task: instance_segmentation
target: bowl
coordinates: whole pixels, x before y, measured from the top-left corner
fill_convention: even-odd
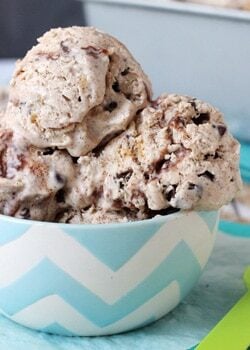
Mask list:
[[[144,326],[160,318],[174,308],[196,284],[212,251],[218,219],[218,212],[196,212],[192,211],[175,213],[167,216],[159,216],[148,220],[125,223],[87,225],[60,224],[25,220],[0,215],[0,305],[1,313],[17,323],[38,330],[50,333],[64,335],[90,336],[105,335],[123,332]]]

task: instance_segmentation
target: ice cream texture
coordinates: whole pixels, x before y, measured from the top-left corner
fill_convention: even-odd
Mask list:
[[[3,102],[0,135],[0,213],[26,219],[72,223],[104,223],[146,219],[158,214],[166,214],[178,210],[214,210],[231,201],[241,187],[239,168],[239,144],[230,134],[221,113],[211,105],[194,98],[172,94],[163,94],[153,102],[150,81],[127,49],[116,39],[93,28],[85,27],[54,29],[45,34],[17,65],[9,90],[8,104]]]
[[[17,65],[14,74],[11,84],[8,104],[5,117],[6,126],[18,132],[36,147],[56,147],[67,150],[72,156],[78,157],[86,154],[93,149],[100,143],[106,141],[125,129],[138,110],[146,106],[151,96],[151,86],[147,77],[128,51],[120,42],[110,36],[92,28],[74,27],[62,29],[54,29],[45,34],[38,42]]]

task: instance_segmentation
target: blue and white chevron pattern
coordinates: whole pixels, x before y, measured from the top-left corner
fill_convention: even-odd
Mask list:
[[[32,328],[64,335],[99,335],[116,333],[136,328],[158,319],[175,307],[195,284],[211,252],[214,241],[214,233],[217,223],[218,212],[191,212],[183,214],[174,214],[167,217],[129,224],[84,226],[28,222],[0,216],[0,309],[3,314],[15,321]]]

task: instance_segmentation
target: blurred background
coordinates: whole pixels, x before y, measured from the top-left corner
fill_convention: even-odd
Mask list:
[[[74,25],[85,25],[82,2],[67,0],[0,0],[0,57],[4,58],[11,57],[22,57],[29,48],[35,44],[36,38],[49,29],[53,27],[62,27]]]

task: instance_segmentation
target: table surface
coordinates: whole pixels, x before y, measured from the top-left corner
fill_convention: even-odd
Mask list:
[[[232,306],[246,291],[241,277],[244,269],[250,262],[250,233],[241,237],[239,233],[230,234],[219,233],[212,256],[198,284],[182,303],[165,317],[149,326],[124,334],[105,337],[95,337],[75,338],[55,336],[41,333],[27,329],[8,320],[0,315],[0,349],[17,350],[76,350],[80,349],[97,350],[128,350],[132,349],[143,350],[185,350],[198,343],[226,313]],[[14,64],[14,60],[0,60],[0,86],[6,85],[9,81]]]

